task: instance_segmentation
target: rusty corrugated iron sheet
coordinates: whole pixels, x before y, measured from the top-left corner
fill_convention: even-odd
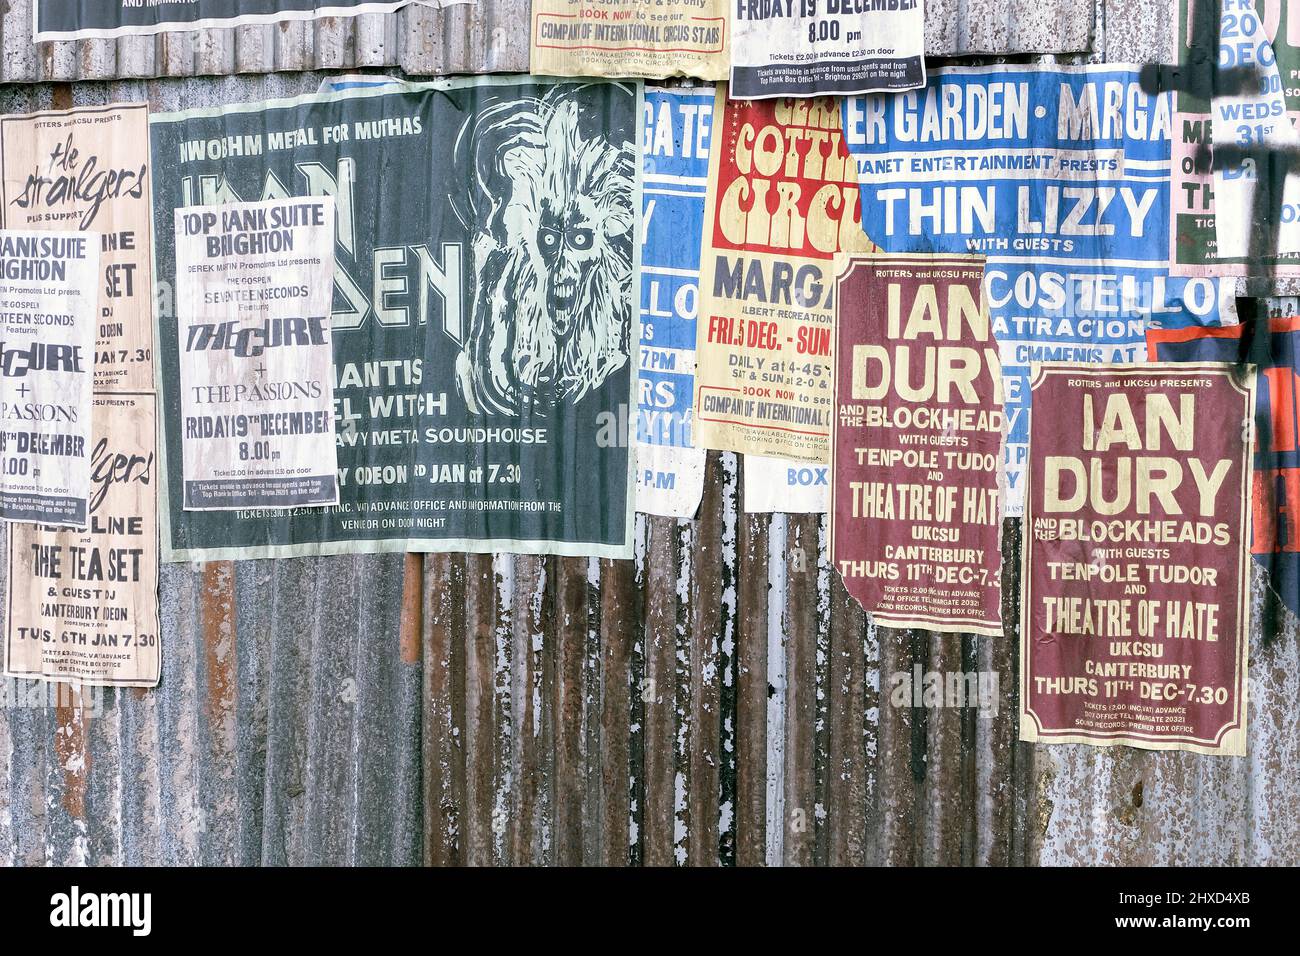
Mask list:
[[[156,36],[33,44],[31,0],[8,0],[0,24],[0,82],[12,83],[265,73],[277,71],[344,70],[396,67],[411,75],[528,71],[530,8],[529,0],[483,0],[443,9],[413,4],[394,13],[162,34]],[[927,51],[933,55],[1083,52],[1089,50],[1094,18],[1093,0],[931,0],[926,5]]]
[[[1300,822],[1290,810],[1300,793],[1300,650],[1294,618],[1265,630],[1266,586],[1258,568],[1253,580],[1249,755],[1245,760],[1079,746],[1032,746],[1016,741],[1017,652],[1014,624],[1001,639],[876,630],[827,566],[825,518],[739,513],[741,470],[736,455],[713,453],[697,520],[638,518],[636,561],[461,555],[348,557],[163,566],[164,674],[158,690],[51,696],[47,684],[0,684],[0,863],[382,863],[828,864],[1300,863]],[[13,87],[0,90],[3,112],[143,98],[159,111],[286,96],[317,89],[320,72]],[[998,673],[997,715],[891,705],[892,677],[923,670]],[[1103,5],[1091,59],[1149,62],[1164,58],[1169,6],[1159,0]],[[1004,526],[1005,619],[1017,621],[1019,521]],[[486,49],[490,37],[464,33],[455,57]],[[5,15],[4,49],[16,43],[10,21],[20,2]]]

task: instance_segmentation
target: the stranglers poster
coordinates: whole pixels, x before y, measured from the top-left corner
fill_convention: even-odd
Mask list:
[[[838,253],[873,249],[861,227],[856,168],[843,143],[839,101],[831,98],[742,101],[727,99],[725,87],[719,87],[701,260],[700,316],[697,325],[695,441],[701,447],[824,463],[827,459],[832,409],[832,374],[834,259]]]
[[[34,11],[34,38],[36,42],[155,34],[172,31],[218,28],[332,17],[345,17],[394,11],[413,0],[31,0]],[[466,2],[470,0],[416,0],[430,6],[440,7]]]
[[[18,230],[77,230],[94,235],[100,249],[94,378],[95,390],[147,391],[154,389],[152,293],[152,227],[147,104],[116,104],[0,117],[0,226]]]
[[[157,538],[156,400],[152,392],[100,392],[94,397],[95,445],[92,452],[91,491],[88,527],[76,530],[18,523],[10,527],[4,651],[4,675],[94,685],[152,687],[159,683],[160,667],[159,556]]]
[[[0,519],[78,527],[85,526],[90,486],[91,409],[95,307],[99,249],[96,235],[76,232],[24,232],[5,230],[0,231]]]
[[[1001,636],[1001,599],[1002,449],[1004,426],[1000,364],[982,291],[984,263],[980,256],[845,256],[836,286],[835,419],[831,459],[831,560],[850,594],[883,626]]]
[[[164,558],[179,559],[415,550],[503,551],[630,557],[633,510],[628,429],[635,402],[636,364],[629,356],[640,251],[641,84],[494,78],[352,89],[291,100],[153,117],[158,283],[173,283],[172,216],[178,207],[328,195],[335,203],[335,268],[331,319],[340,503],[333,507],[196,512],[182,510],[182,425],[176,318],[159,313],[160,391],[165,428]]]
[[[1202,363],[1113,366],[1048,363],[1035,367],[1022,575],[1020,738],[1027,741],[1073,742],[1244,756],[1246,746],[1248,585],[1247,516],[1251,478],[1254,366]]]
[[[1152,361],[1253,363],[1258,367],[1252,506],[1251,550],[1257,562],[1269,571],[1269,585],[1291,611],[1300,616],[1300,317],[1275,299],[1267,316],[1268,334],[1259,338],[1244,336],[1245,326],[1211,329],[1156,330],[1148,334],[1148,350]]]
[[[308,197],[175,210],[176,309],[180,350],[184,507],[195,510],[338,504],[337,464],[333,415],[333,356],[330,321],[334,264],[334,205],[332,197]]]
[[[536,75],[665,78],[681,75],[708,80],[726,79],[729,65],[729,33],[726,0],[532,0],[531,11],[530,72]]]

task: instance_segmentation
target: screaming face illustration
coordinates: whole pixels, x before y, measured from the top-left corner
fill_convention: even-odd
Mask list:
[[[636,151],[631,140],[612,142],[599,117],[583,117],[582,87],[567,86],[542,97],[501,104],[487,111],[462,133],[456,149],[472,161],[476,186],[467,223],[474,229],[475,296],[469,331],[456,363],[457,386],[473,414],[544,414],[556,404],[577,402],[626,363],[630,324]]]

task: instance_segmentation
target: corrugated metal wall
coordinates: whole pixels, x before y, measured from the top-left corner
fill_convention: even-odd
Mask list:
[[[1037,747],[1016,742],[1016,633],[995,639],[875,630],[827,566],[824,517],[741,515],[738,459],[711,453],[704,502],[696,521],[639,518],[636,562],[451,555],[332,558],[163,566],[164,670],[160,688],[50,700],[47,684],[0,684],[0,863],[773,863],[1298,863],[1300,820],[1290,811],[1300,793],[1300,652],[1294,618],[1264,628],[1266,586],[1257,568],[1253,579],[1249,756],[1243,759],[1072,746]],[[146,98],[159,111],[314,91],[325,71],[396,65],[413,74],[526,68],[526,3],[481,1],[478,7],[122,41],[31,46],[28,0],[12,0],[3,17],[3,80],[22,83],[92,77],[113,82],[0,87],[0,111]],[[932,52],[1092,50],[1077,59],[1154,63],[1169,58],[1169,4],[1156,0],[1048,1],[946,0],[927,5]],[[891,675],[921,670],[998,673],[997,714],[891,706]],[[1004,525],[1006,618],[1016,620],[1019,521]],[[203,79],[121,80],[154,74],[248,73]]]

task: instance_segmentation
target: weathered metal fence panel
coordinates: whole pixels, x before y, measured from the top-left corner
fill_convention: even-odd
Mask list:
[[[786,864],[1300,863],[1300,823],[1289,810],[1300,790],[1300,647],[1293,618],[1267,629],[1264,574],[1253,576],[1249,755],[1245,760],[1076,746],[1037,747],[1016,741],[1017,625],[1001,639],[876,630],[827,565],[825,518],[739,513],[741,470],[736,455],[710,453],[703,507],[694,521],[638,517],[636,561],[455,555],[332,558],[163,566],[164,673],[160,688],[47,700],[46,684],[9,683],[0,710],[0,863]],[[4,113],[142,98],[161,111],[313,92],[325,72],[267,72],[400,65],[415,73],[526,67],[525,6],[510,2],[372,18],[33,49],[27,0],[15,0],[3,17],[6,81],[170,73],[245,72],[244,76],[5,86],[0,93]],[[1154,63],[1168,58],[1169,4],[1153,0],[1080,6],[931,3],[932,41],[947,50],[1011,49],[1053,38],[1094,60]],[[921,671],[998,674],[996,717],[965,709],[894,706],[895,676]],[[1019,521],[1004,523],[1004,617],[1018,621]]]

